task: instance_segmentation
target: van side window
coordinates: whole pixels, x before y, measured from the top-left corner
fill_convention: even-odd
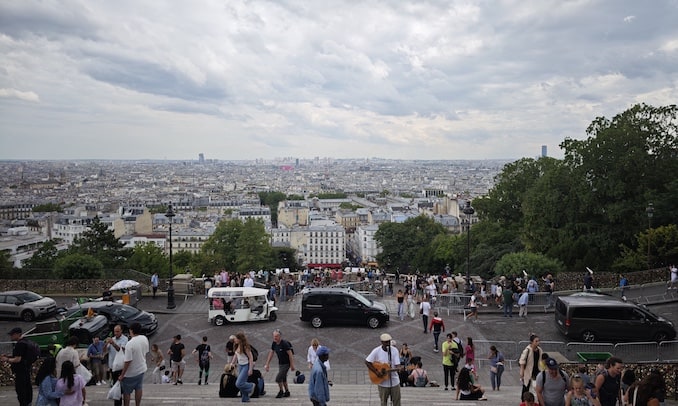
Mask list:
[[[329,296],[325,296],[325,306],[330,307],[343,307],[343,296],[339,295],[327,295]]]

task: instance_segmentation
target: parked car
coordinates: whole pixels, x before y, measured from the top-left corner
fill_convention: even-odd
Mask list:
[[[573,295],[557,298],[555,309],[555,320],[557,327],[562,334],[568,337],[586,342],[603,341],[615,342],[634,341],[667,341],[676,338],[676,331],[672,322],[653,313],[644,306],[601,295],[597,297]]]
[[[56,301],[51,298],[42,296],[34,292],[23,290],[18,290],[14,291],[0,292],[0,317],[20,318],[27,322],[32,321],[38,317],[50,315],[56,312]]]
[[[309,321],[313,327],[318,328],[326,324],[351,324],[366,325],[374,329],[389,321],[389,314],[386,306],[382,303],[371,300],[349,288],[304,288],[302,292],[301,314],[299,318],[303,321]]]
[[[158,322],[156,316],[152,313],[147,312],[128,305],[107,301],[92,301],[72,306],[66,313],[67,317],[75,313],[85,316],[90,308],[97,314],[105,316],[108,320],[111,330],[115,324],[120,324],[124,331],[128,331],[131,324],[138,322],[141,326],[141,333],[148,336],[154,334],[158,328]]]

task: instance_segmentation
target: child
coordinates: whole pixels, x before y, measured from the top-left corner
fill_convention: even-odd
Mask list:
[[[171,383],[170,372],[169,370],[165,370],[164,374],[162,377],[162,382],[163,384],[167,383],[167,384]]]
[[[592,398],[590,391],[586,390],[583,380],[580,377],[576,376],[572,378],[571,383],[572,388],[567,394],[565,398],[565,406],[601,406],[600,401],[596,398]]]
[[[534,395],[530,392],[529,391],[523,393],[522,398],[523,402],[519,404],[521,405],[519,406],[536,406]]]

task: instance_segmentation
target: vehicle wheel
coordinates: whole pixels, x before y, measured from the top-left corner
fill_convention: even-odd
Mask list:
[[[269,321],[273,322],[274,321],[277,319],[277,314],[275,312],[271,312],[269,315]]]
[[[23,321],[30,322],[34,320],[35,318],[35,314],[30,310],[24,310],[21,314],[21,318]]]
[[[214,324],[217,326],[222,326],[224,325],[226,321],[224,317],[222,316],[217,316],[214,320]]]
[[[314,316],[311,320],[311,325],[315,328],[320,328],[323,324],[323,323],[322,319],[318,316]]]
[[[660,342],[663,341],[667,341],[669,336],[666,332],[661,331],[657,333],[656,333],[654,337],[654,341]]]
[[[593,331],[587,330],[582,333],[582,338],[584,342],[590,343],[595,341],[596,339],[596,335]]]
[[[378,327],[379,327],[380,323],[379,319],[375,317],[370,317],[367,322],[370,328],[375,329]]]

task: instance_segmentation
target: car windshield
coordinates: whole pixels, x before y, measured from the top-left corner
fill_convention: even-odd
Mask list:
[[[349,290],[350,294],[364,305],[367,306],[371,306],[372,304],[372,302],[368,299],[356,292],[352,290]]]
[[[42,299],[42,296],[39,295],[35,293],[26,291],[16,295],[17,298],[22,301],[26,303],[29,302],[33,302]]]
[[[125,305],[121,305],[119,306],[115,306],[111,309],[111,313],[120,319],[129,319],[134,317],[138,315],[141,311],[138,309],[131,306]]]

